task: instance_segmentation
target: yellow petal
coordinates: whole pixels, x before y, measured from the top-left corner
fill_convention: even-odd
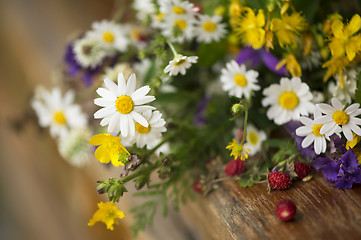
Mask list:
[[[281,27],[282,29],[282,24],[283,24],[281,20],[282,19],[275,18],[273,20],[272,18],[270,29],[272,31],[278,31]]]
[[[100,146],[96,149],[95,154],[95,156],[98,161],[102,163],[109,163],[110,161],[109,149],[104,146]]]
[[[119,162],[119,157],[118,152],[114,151],[113,151],[109,153],[110,159],[112,164],[116,167],[118,167],[120,165],[124,165],[120,160]]]
[[[351,36],[358,31],[361,27],[361,19],[359,15],[357,14],[355,14],[352,18],[348,25],[347,25],[345,30],[348,32],[349,36]]]
[[[335,20],[332,24],[332,31],[335,37],[338,38],[343,38],[344,36],[344,27],[343,23],[339,20]]]
[[[90,144],[96,146],[107,143],[108,141],[109,143],[109,138],[111,135],[107,133],[101,133],[103,134],[98,134],[91,137],[89,141]]]
[[[344,56],[345,53],[343,44],[344,44],[343,40],[335,38],[336,39],[333,39],[329,45],[329,47],[331,51],[332,56],[335,58]]]
[[[360,39],[354,37],[347,42],[345,46],[346,54],[350,62],[351,61],[354,59],[354,58],[357,52],[361,50],[360,47]]]
[[[280,61],[279,62],[276,66],[275,69],[278,70],[279,69],[286,64],[286,59],[283,59]]]
[[[265,24],[265,16],[263,10],[259,10],[259,11],[256,18],[256,25],[259,27],[263,27]]]

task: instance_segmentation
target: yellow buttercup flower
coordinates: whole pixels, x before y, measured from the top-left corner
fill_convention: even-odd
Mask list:
[[[353,148],[358,144],[356,143],[359,143],[361,139],[361,136],[356,135],[358,134],[353,133],[353,140],[351,141],[347,141],[346,145],[346,149]]]
[[[130,154],[126,149],[121,143],[121,138],[113,136],[110,134],[104,133],[102,134],[98,134],[91,137],[89,141],[90,144],[96,146],[100,146],[96,149],[95,154],[95,156],[98,161],[102,163],[108,163],[111,161],[112,164],[117,167],[120,165],[124,165],[124,161],[122,161],[122,158],[124,158],[130,155]]]
[[[264,45],[265,39],[265,32],[264,28],[265,22],[265,16],[263,10],[259,10],[257,16],[253,10],[245,6],[242,10],[242,14],[238,20],[235,28],[235,32],[240,35],[242,42],[247,45],[251,45],[255,49],[259,49]]]
[[[327,35],[332,35],[332,29],[331,29],[333,22],[337,20],[342,21],[342,19],[343,19],[341,15],[337,13],[335,13],[330,15],[329,14],[328,19],[326,19],[323,23],[323,32]]]
[[[281,14],[281,19],[277,18],[272,19],[270,30],[276,33],[279,43],[282,48],[286,45],[298,44],[297,43],[297,38],[295,38],[301,34],[299,33],[306,29],[307,25],[307,23],[304,17],[299,14],[301,13],[295,12],[290,15],[286,13],[282,15]]]
[[[331,40],[329,47],[331,51],[332,56],[336,58],[346,55],[349,61],[352,61],[358,52],[361,51],[361,34],[354,35],[361,29],[361,19],[359,15],[355,14],[347,25],[344,25],[341,20],[335,20],[332,25],[332,32],[334,36]]]
[[[242,4],[238,1],[240,0],[233,0],[230,5],[229,8],[229,13],[231,17],[239,17],[241,14],[242,8]]]
[[[231,150],[230,156],[234,156],[234,159],[238,159],[239,157],[242,161],[246,161],[244,160],[248,159],[248,149],[245,149],[243,145],[237,143],[236,139],[233,139],[226,148],[227,149]]]
[[[301,77],[302,73],[301,68],[296,58],[293,54],[288,54],[285,58],[278,63],[276,67],[276,70],[280,69],[282,66],[286,65],[286,67],[289,72],[292,76],[293,77]]]
[[[125,216],[123,212],[117,209],[116,204],[115,206],[114,202],[110,202],[106,203],[101,202],[99,203],[98,204],[98,209],[94,214],[91,220],[89,221],[88,226],[92,226],[97,222],[102,222],[106,224],[107,228],[107,229],[114,230],[113,224],[117,224],[117,218],[121,219]]]

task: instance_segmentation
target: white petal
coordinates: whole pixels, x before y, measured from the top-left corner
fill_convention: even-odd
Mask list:
[[[117,112],[111,116],[110,121],[108,127],[108,132],[112,132],[116,130],[119,130],[120,117],[120,113],[118,112]]]
[[[110,99],[102,98],[98,98],[94,99],[94,104],[102,107],[113,106],[111,105],[115,106],[115,101]]]
[[[120,126],[121,134],[123,137],[127,137],[128,135],[128,119],[126,115],[122,114],[120,116]]]
[[[133,118],[128,114],[127,116],[129,124],[129,126],[130,136],[134,136],[135,134],[135,126]]]
[[[155,97],[153,96],[145,96],[141,98],[136,99],[138,100],[133,100],[134,104],[136,105],[140,105],[145,104],[151,102],[155,100]]]
[[[317,124],[324,124],[333,120],[332,119],[329,115],[324,115],[320,117],[314,119],[314,123]]]
[[[131,74],[127,82],[127,85],[125,94],[129,96],[135,91],[136,83],[136,77],[134,73],[132,74]]]
[[[330,105],[323,103],[319,103],[321,104],[316,104],[316,108],[318,108],[321,112],[326,113],[332,113],[336,110],[331,106]]]
[[[131,117],[137,122],[143,126],[146,127],[150,126],[149,125],[146,119],[140,114],[134,111],[133,111],[131,112],[130,113]]]
[[[353,139],[353,135],[351,129],[346,125],[342,125],[342,130],[344,134],[344,135],[348,141],[352,141]]]
[[[139,113],[141,113],[147,110],[155,110],[156,108],[152,106],[144,105],[140,106],[134,106],[134,109],[133,110]]]
[[[145,96],[150,91],[150,87],[148,86],[144,86],[140,88],[135,91],[131,96],[131,97],[133,100],[133,101],[137,99],[138,98]]]
[[[334,107],[338,110],[342,110],[343,108],[343,106],[341,102],[336,98],[332,98],[331,102]]]
[[[98,119],[101,118],[108,116],[115,112],[116,110],[115,106],[108,106],[110,107],[106,107],[101,109],[94,113],[94,118]]]
[[[309,147],[312,143],[313,141],[314,143],[315,137],[314,135],[309,135],[302,141],[301,145],[304,149],[305,148]]]
[[[106,86],[113,94],[113,95],[118,96],[120,96],[120,92],[118,90],[118,86],[111,80],[107,78],[106,79],[105,77],[104,82]]]
[[[127,86],[126,83],[125,77],[124,77],[123,73],[119,73],[118,76],[118,90],[120,94],[121,95],[125,95]]]
[[[336,124],[337,123],[331,122],[325,124],[321,127],[320,132],[320,134],[325,134],[330,135],[334,134],[329,130],[335,129],[334,128]]]
[[[354,122],[350,122],[347,124],[350,129],[356,134],[359,136],[361,136],[361,128],[353,123]]]
[[[316,137],[314,143],[314,149],[316,154],[319,155],[321,153],[322,149],[322,138],[320,137]]]
[[[113,93],[108,90],[104,88],[98,88],[96,91],[98,94],[99,95],[104,98],[105,98],[105,99],[116,100],[117,97]]]
[[[345,109],[345,112],[349,115],[358,109],[360,105],[358,103],[354,103],[356,104],[353,104],[349,106]]]
[[[312,134],[312,129],[310,127],[306,126],[302,126],[296,129],[296,135],[301,136],[306,136],[310,134],[311,132]]]
[[[322,153],[326,152],[327,147],[327,143],[325,138],[323,136],[322,141],[322,152],[321,150]]]

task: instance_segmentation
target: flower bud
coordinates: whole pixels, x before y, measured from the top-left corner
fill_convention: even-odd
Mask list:
[[[232,106],[232,113],[236,115],[242,112],[243,110],[243,106],[239,103],[235,104]]]

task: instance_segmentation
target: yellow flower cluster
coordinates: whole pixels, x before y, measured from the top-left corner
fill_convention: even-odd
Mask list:
[[[114,230],[113,224],[117,224],[117,218],[121,219],[125,216],[123,212],[117,209],[117,207],[114,202],[109,202],[105,203],[101,202],[99,203],[98,204],[98,209],[94,214],[91,220],[89,221],[88,226],[92,226],[97,222],[102,222],[107,225],[107,229]]]
[[[231,150],[230,156],[234,156],[234,159],[238,159],[239,157],[242,161],[246,161],[244,160],[248,159],[248,150],[244,148],[245,147],[241,144],[238,144],[236,140],[237,139],[233,139],[226,148],[226,149]]]

